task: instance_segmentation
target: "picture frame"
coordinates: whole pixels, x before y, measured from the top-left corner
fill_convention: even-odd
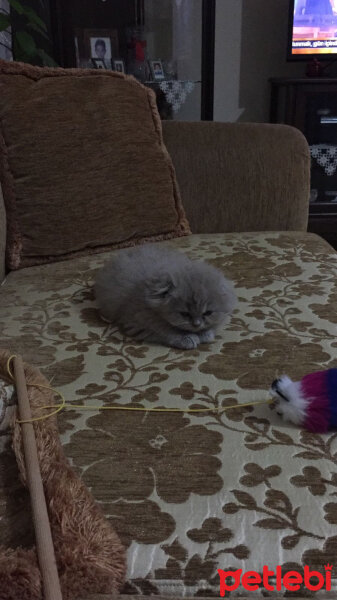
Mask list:
[[[108,65],[112,63],[112,56],[119,56],[119,43],[117,30],[113,29],[85,29],[81,31],[81,35],[79,41],[79,51],[80,59],[99,59],[104,60],[106,67],[104,68],[109,68]]]
[[[125,65],[124,60],[120,59],[118,59],[112,61],[112,67],[114,71],[122,73],[125,73]]]
[[[153,80],[158,81],[165,79],[165,75],[164,70],[161,59],[155,59],[157,60],[153,60],[149,61],[150,69],[152,76]]]
[[[91,58],[91,60],[95,69],[106,69],[108,68],[106,64],[104,59],[95,58]]]

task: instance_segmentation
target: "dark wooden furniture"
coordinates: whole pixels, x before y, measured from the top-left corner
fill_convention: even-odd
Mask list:
[[[148,25],[144,21],[144,4],[147,0],[84,0],[47,0],[50,10],[50,17],[55,57],[59,65],[65,67],[76,67],[76,53],[74,40],[78,30],[90,29],[113,28],[118,30],[120,58],[124,58],[127,53],[127,42],[125,31],[127,27],[144,26]],[[200,119],[205,120],[213,120],[214,76],[215,19],[216,0],[202,0],[201,7],[202,14],[201,51],[201,102]],[[159,104],[163,101],[159,96]],[[158,2],[158,9],[160,12],[160,6]]]
[[[328,150],[323,150],[323,155],[335,146],[337,151],[337,78],[308,78],[302,79],[280,78],[270,78],[271,88],[270,123],[285,123],[296,127],[303,132],[311,148],[326,144]],[[327,155],[327,164],[331,164],[331,170],[328,175],[324,166],[318,164],[316,159],[312,157],[311,180],[311,195],[308,230],[319,234],[337,249],[337,157],[335,170],[332,162]]]

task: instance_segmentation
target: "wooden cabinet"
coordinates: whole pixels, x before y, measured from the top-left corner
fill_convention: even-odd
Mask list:
[[[122,64],[127,73],[134,76],[146,85],[150,85],[156,93],[159,110],[162,118],[175,118],[185,120],[213,120],[214,56],[215,24],[215,0],[185,0],[181,3],[176,0],[84,0],[48,0],[50,7],[50,17],[56,59],[59,65],[64,67],[99,68],[116,68],[116,63]],[[161,65],[162,76],[156,77],[150,67],[155,63]],[[96,50],[97,42],[101,49],[98,55]]]
[[[310,78],[302,79],[274,78],[270,80],[271,90],[270,121],[274,123],[284,123],[297,127],[306,137],[310,147],[312,159],[311,172],[311,188],[308,230],[319,234],[337,249],[337,79],[327,78]]]

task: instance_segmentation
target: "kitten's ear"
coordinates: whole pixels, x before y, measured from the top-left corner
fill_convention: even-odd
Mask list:
[[[172,291],[175,287],[173,280],[170,275],[164,273],[164,275],[153,278],[147,281],[146,284],[148,298],[154,301],[162,300],[168,297]]]

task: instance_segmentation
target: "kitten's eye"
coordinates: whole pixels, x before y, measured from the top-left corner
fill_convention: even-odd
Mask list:
[[[181,316],[185,318],[189,318],[190,314],[189,316],[189,312],[180,312]]]
[[[206,310],[203,314],[204,317],[210,316],[211,315],[213,311],[209,310],[207,312]]]

